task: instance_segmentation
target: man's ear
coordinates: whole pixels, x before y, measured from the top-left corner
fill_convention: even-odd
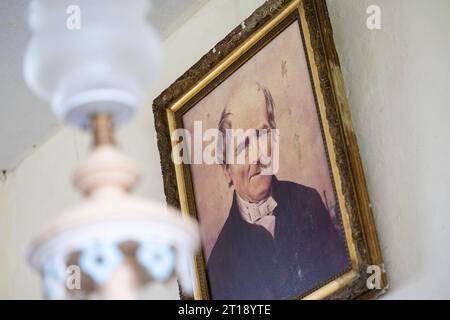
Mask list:
[[[227,164],[223,164],[222,167],[225,178],[229,188],[230,187],[233,185],[231,175],[231,169],[229,165]]]

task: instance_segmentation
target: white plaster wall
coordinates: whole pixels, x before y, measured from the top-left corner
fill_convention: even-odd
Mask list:
[[[24,251],[32,236],[40,230],[46,222],[66,208],[77,203],[81,199],[70,183],[70,174],[82,158],[86,155],[89,144],[89,137],[69,128],[64,128],[21,163],[15,171],[9,174],[6,182],[0,182],[0,299],[36,299],[41,297],[39,279],[36,274],[29,269],[24,260]],[[118,139],[126,153],[140,163],[144,170],[145,178],[136,192],[141,195],[165,202],[163,190],[159,156],[157,148],[151,104],[152,100],[198,60],[230,31],[254,11],[264,1],[260,0],[211,0],[206,4],[181,27],[164,41],[166,56],[165,69],[159,81],[149,93],[148,102],[137,115],[135,119],[119,131]],[[178,299],[178,288],[176,282],[172,282],[168,289],[161,288],[153,292],[152,298],[163,299]]]
[[[448,272],[450,265],[449,207],[445,204],[450,195],[449,143],[450,139],[450,92],[449,87],[450,57],[450,0],[327,0],[350,102],[354,124],[358,138],[391,285],[391,291],[384,298],[450,298],[450,276]],[[23,259],[25,245],[46,221],[79,200],[78,194],[70,187],[69,174],[86,153],[89,142],[87,137],[71,129],[65,128],[27,158],[0,186],[0,298],[40,298],[38,277],[29,270]],[[166,68],[155,88],[150,90],[149,101],[169,85],[256,8],[263,0],[211,0],[184,25],[164,42],[166,53]],[[145,171],[145,178],[137,193],[160,200],[164,200],[151,108],[149,103],[133,121],[119,131],[119,139],[127,153],[141,164]],[[371,4],[379,4],[382,10],[383,30],[369,31],[366,27],[366,7]],[[178,298],[176,283],[172,283],[168,289],[159,291],[155,298]]]
[[[367,181],[391,287],[385,299],[434,298],[450,298],[450,209],[448,203],[450,189],[450,0],[327,0],[337,47],[341,62],[355,128],[367,177]],[[366,8],[373,3],[379,5],[382,13],[382,30],[372,32],[366,28]]]

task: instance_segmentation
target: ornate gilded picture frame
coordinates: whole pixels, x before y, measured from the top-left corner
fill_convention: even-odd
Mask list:
[[[167,203],[198,220],[203,247],[193,259],[194,299],[341,299],[372,298],[387,290],[387,281],[355,134],[353,130],[338,57],[335,48],[325,0],[272,0],[265,3],[158,97],[154,100],[153,107]],[[193,148],[198,147],[203,151],[209,140],[205,141],[204,130],[213,129],[225,136],[236,127],[247,129],[259,127],[273,139],[270,145],[271,173],[266,174],[259,158],[255,163],[237,164],[225,162],[223,149],[214,149],[214,162],[195,159]],[[219,143],[218,136],[211,140],[213,146],[229,146],[229,141]],[[273,170],[276,157],[277,171]],[[203,137],[199,144],[194,140]]]

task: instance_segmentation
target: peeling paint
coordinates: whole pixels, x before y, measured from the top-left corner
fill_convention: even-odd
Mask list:
[[[282,78],[286,78],[287,76],[288,71],[287,66],[287,62],[286,60],[282,60],[281,63],[281,72]]]
[[[293,148],[294,150],[297,154],[299,160],[301,160],[302,156],[301,155],[300,136],[297,134],[294,135]]]
[[[2,182],[6,182],[7,178],[7,172],[6,170],[2,170],[0,174],[0,181]]]

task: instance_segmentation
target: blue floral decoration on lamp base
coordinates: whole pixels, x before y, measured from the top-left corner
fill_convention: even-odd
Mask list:
[[[93,279],[96,283],[101,284],[106,283],[112,274],[123,261],[123,255],[122,253],[116,244],[101,243],[86,247],[82,252],[80,258],[80,268]]]
[[[145,267],[151,276],[158,281],[165,281],[172,275],[175,263],[175,255],[172,248],[170,244],[151,241],[146,241],[140,245],[137,251],[136,256],[141,265]]]

